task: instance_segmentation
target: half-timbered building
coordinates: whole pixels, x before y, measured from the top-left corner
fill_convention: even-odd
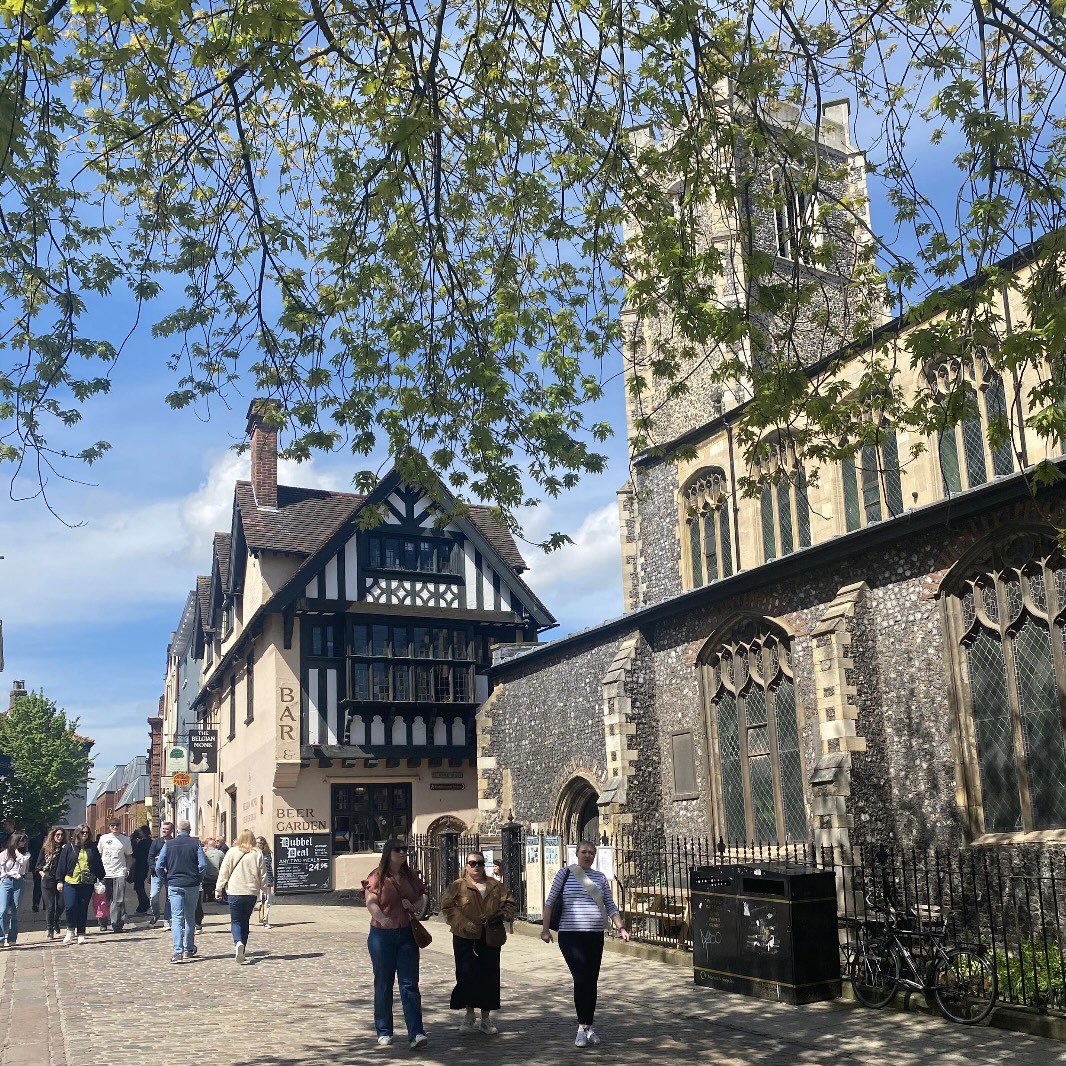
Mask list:
[[[486,508],[461,506],[441,484],[432,497],[405,481],[394,468],[367,496],[277,485],[277,437],[253,402],[249,412],[253,477],[235,485],[231,530],[215,537],[211,578],[196,600],[204,623],[203,675],[191,704],[201,725],[219,731],[218,773],[198,775],[198,822],[202,833],[216,832],[230,840],[245,826],[263,834],[317,832],[331,834],[335,888],[355,884],[364,874],[375,848],[387,835],[472,825],[478,812],[474,713],[488,694],[488,674],[494,645],[533,643],[555,620],[522,578],[526,565],[509,531],[494,521]]]

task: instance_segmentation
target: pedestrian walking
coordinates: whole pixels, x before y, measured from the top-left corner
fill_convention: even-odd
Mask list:
[[[56,870],[60,855],[67,842],[67,834],[64,828],[57,826],[48,833],[42,846],[36,866],[41,885],[43,902],[46,918],[48,939],[52,940],[59,931],[61,918],[63,913],[63,891],[61,883],[57,883]]]
[[[46,834],[43,829],[29,838],[27,849],[30,861],[30,872],[32,876],[32,909],[35,914],[41,910],[43,896],[40,876],[38,872],[37,865]]]
[[[582,1047],[599,1045],[601,1041],[594,1028],[594,1020],[605,930],[611,922],[623,940],[629,941],[629,933],[624,927],[607,878],[600,872],[592,869],[597,849],[595,844],[583,840],[577,847],[577,861],[559,871],[545,900],[541,938],[545,943],[551,944],[553,928],[559,932],[559,947],[574,979],[574,998],[578,1025],[575,1046]]]
[[[28,849],[28,838],[25,833],[16,831],[10,834],[4,848],[0,853],[0,946],[14,947],[18,936],[18,911],[24,884],[30,865],[30,857]]]
[[[216,838],[206,838],[204,842],[204,852],[208,862],[208,868],[205,873],[201,899],[203,904],[197,908],[197,931],[202,933],[203,917],[203,905],[215,901],[217,893],[216,887],[222,862],[226,856],[218,847],[218,842]]]
[[[126,921],[125,892],[127,883],[130,878],[133,865],[133,849],[131,839],[121,832],[121,822],[115,817],[108,822],[109,832],[100,837],[98,846],[105,870],[104,882],[109,903],[109,919],[111,928],[117,933],[123,933]]]
[[[200,841],[191,835],[190,821],[182,819],[177,824],[177,834],[163,845],[156,864],[157,872],[165,874],[172,917],[171,924],[173,951],[171,963],[180,963],[192,959],[197,953],[195,942],[195,910],[199,900],[201,884],[208,864]]]
[[[56,869],[56,881],[63,886],[65,917],[67,931],[62,943],[70,944],[76,934],[78,944],[84,944],[88,908],[93,895],[95,882],[104,878],[105,874],[103,863],[91,829],[87,824],[83,824],[74,831],[72,840],[62,850]]]
[[[424,1032],[419,984],[419,950],[411,926],[412,916],[420,912],[425,903],[426,889],[424,883],[408,862],[406,844],[399,837],[386,840],[378,867],[362,883],[367,908],[371,916],[368,948],[374,971],[374,1015],[378,1046],[390,1046],[393,1039],[393,1011],[394,989],[397,981],[411,1048],[419,1049],[429,1042]]]
[[[146,888],[149,871],[149,854],[152,842],[150,831],[145,827],[138,827],[131,836],[131,842],[133,850],[133,885],[138,901],[136,913],[141,914],[148,913],[150,906],[150,901]]]
[[[245,828],[239,835],[235,846],[226,853],[219,869],[216,892],[218,901],[222,900],[223,893],[227,893],[235,951],[235,958],[238,964],[244,964],[249,936],[250,920],[260,894],[268,889],[262,855],[257,847],[254,831]]]
[[[271,850],[265,837],[261,836],[257,838],[256,843],[262,857],[267,884],[266,890],[259,897],[259,925],[266,930],[271,928],[269,920],[274,893],[273,859]]]
[[[164,922],[164,928],[169,929],[171,913],[165,874],[157,872],[156,867],[160,852],[167,841],[173,837],[174,826],[172,821],[164,821],[161,825],[161,835],[151,842],[148,854],[148,866],[151,877],[149,926],[155,926],[162,915]]]
[[[450,1002],[451,1010],[465,1010],[465,1017],[459,1026],[459,1032],[465,1034],[479,1031],[487,1035],[497,1035],[500,1031],[491,1018],[491,1012],[500,1010],[501,950],[507,936],[506,924],[513,919],[517,909],[516,901],[501,881],[488,877],[483,852],[472,852],[467,856],[464,874],[447,888],[441,901],[441,911],[452,932],[456,979]],[[476,1019],[474,1011],[480,1011],[480,1019]]]

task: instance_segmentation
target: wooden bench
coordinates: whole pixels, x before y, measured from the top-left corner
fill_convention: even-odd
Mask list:
[[[675,940],[679,949],[686,942],[691,923],[690,902],[686,894],[682,903],[671,902],[660,891],[635,889],[629,892],[630,899],[620,911],[625,928],[631,932],[634,919],[646,919],[656,924],[651,931],[652,935]]]

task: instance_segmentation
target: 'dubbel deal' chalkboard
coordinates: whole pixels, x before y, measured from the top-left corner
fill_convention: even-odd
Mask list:
[[[307,833],[303,834],[275,834],[274,839],[274,885],[276,893],[308,891],[329,891],[331,887],[331,838],[329,833]]]

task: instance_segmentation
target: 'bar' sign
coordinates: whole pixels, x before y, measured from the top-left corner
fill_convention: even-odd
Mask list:
[[[275,889],[276,893],[293,892],[328,892],[331,888],[331,837],[329,833],[311,833],[307,834],[278,834],[274,835]]]

